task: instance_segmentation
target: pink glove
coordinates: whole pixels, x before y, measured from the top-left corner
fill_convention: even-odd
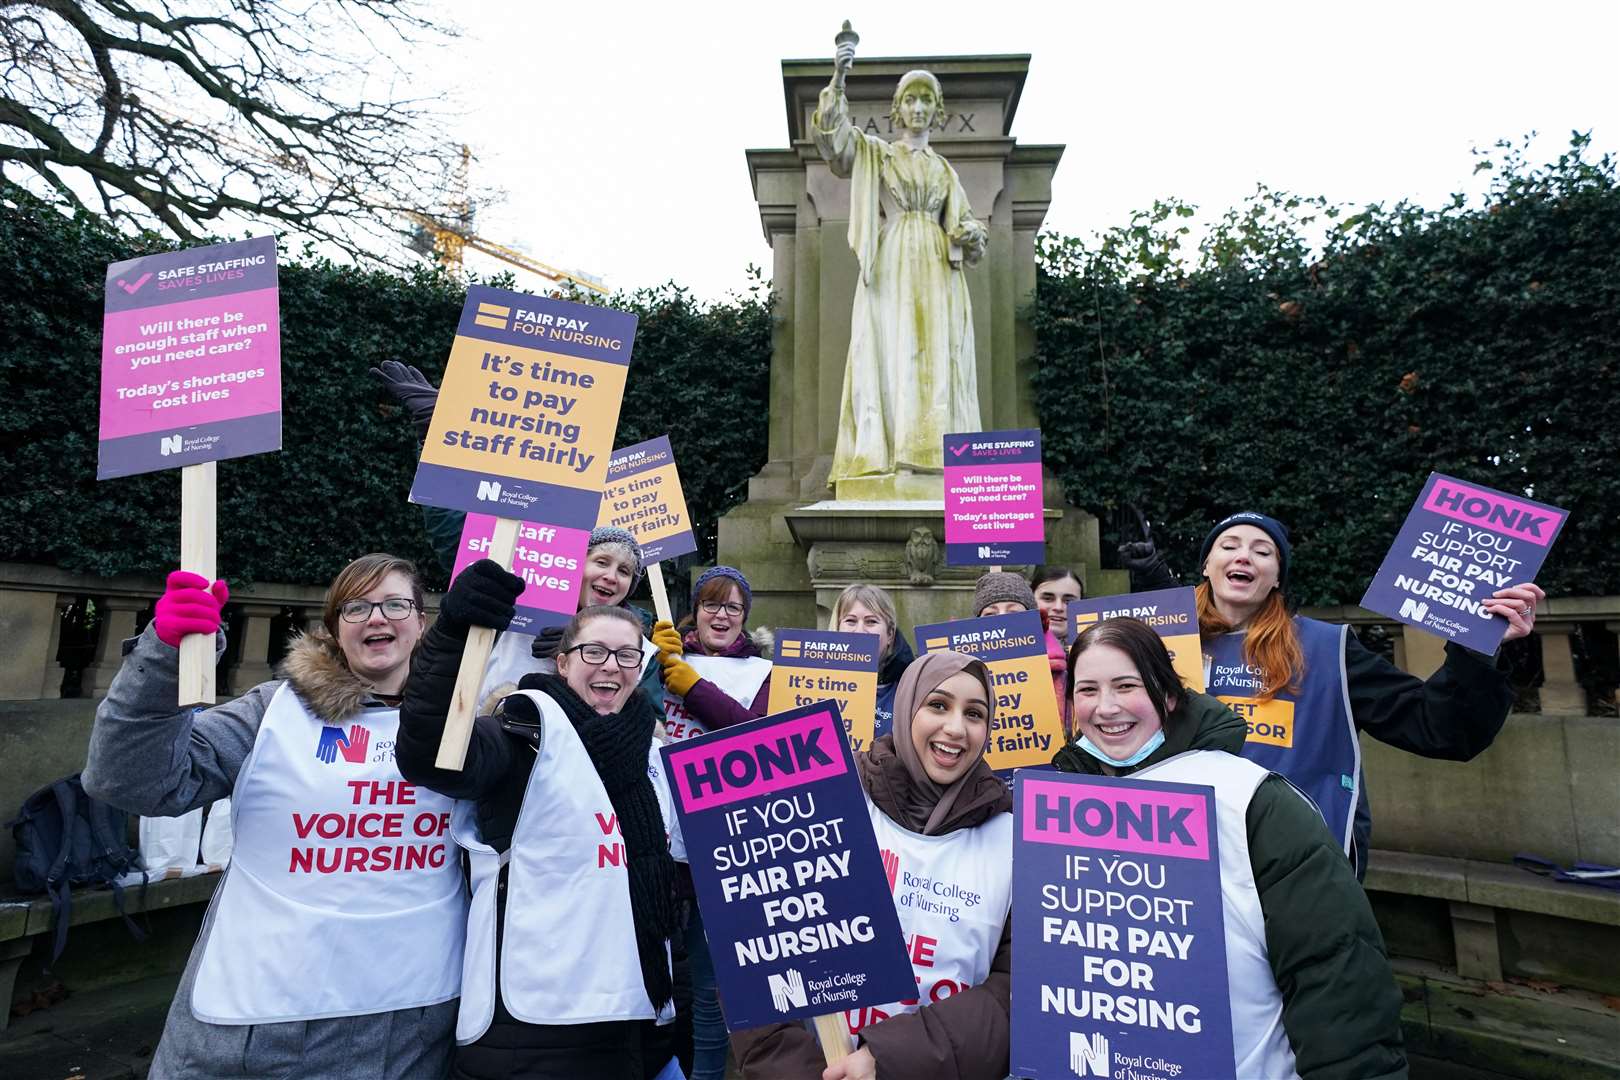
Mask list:
[[[187,635],[216,633],[220,625],[220,613],[229,596],[227,584],[222,580],[215,581],[211,587],[203,577],[186,571],[174,571],[168,576],[166,592],[156,603],[153,623],[157,636],[168,645],[178,648],[182,638]]]

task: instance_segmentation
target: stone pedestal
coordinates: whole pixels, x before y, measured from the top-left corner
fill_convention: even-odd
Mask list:
[[[104,696],[123,662],[122,645],[124,639],[134,636],[138,614],[150,605],[150,601],[139,597],[112,596],[96,600],[101,618],[95,661],[84,670],[82,687],[84,696],[98,699]]]
[[[982,568],[954,568],[921,585],[905,567],[906,543],[916,528],[927,528],[942,551],[942,477],[932,474],[840,482],[836,503],[827,482],[833,456],[858,266],[847,239],[850,200],[849,183],[832,175],[809,138],[809,117],[833,70],[831,59],[782,62],[789,148],[748,151],[748,165],[766,239],[771,246],[775,313],[771,372],[768,464],[749,482],[749,499],[718,522],[718,559],[744,568],[754,588],[756,623],[795,626],[824,625],[829,602],[844,585],[863,580],[894,590],[904,627],[967,615],[968,593]],[[990,231],[987,257],[966,275],[973,309],[981,416],[986,430],[1038,427],[1032,394],[1035,336],[1023,314],[1036,288],[1035,237],[1050,203],[1052,178],[1064,147],[1020,144],[1009,134],[1029,65],[1028,55],[859,58],[845,85],[853,121],[868,133],[890,138],[889,106],[898,78],[913,68],[926,68],[940,78],[948,116],[930,144],[955,167],[976,216]],[[1048,562],[1072,566],[1092,595],[1128,591],[1126,574],[1099,569],[1096,519],[1064,503],[1052,477],[1047,476]]]

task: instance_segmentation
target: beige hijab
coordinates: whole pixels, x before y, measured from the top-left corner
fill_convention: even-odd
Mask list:
[[[981,661],[957,652],[943,651],[926,654],[907,667],[896,687],[892,728],[894,750],[912,782],[903,809],[908,820],[903,824],[925,835],[933,834],[948,817],[960,794],[981,782],[981,774],[991,774],[985,759],[988,744],[988,733],[973,765],[948,787],[942,787],[928,776],[912,738],[912,718],[929,694],[954,675],[967,671],[984,685],[992,724],[995,699],[988,670]]]

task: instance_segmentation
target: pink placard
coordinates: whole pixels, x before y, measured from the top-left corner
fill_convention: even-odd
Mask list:
[[[281,399],[277,289],[269,288],[223,297],[211,297],[106,314],[104,325],[99,436],[104,440],[191,427],[280,411]]]
[[[1433,486],[1421,508],[1453,519],[1542,546],[1551,545],[1566,515],[1550,507],[1523,502],[1488,489],[1473,488],[1442,475]]]
[[[544,627],[565,624],[577,610],[589,535],[587,530],[565,528],[525,521],[520,522],[511,570],[525,581],[525,589],[516,602],[518,612],[509,629],[531,634]],[[458,576],[468,564],[487,557],[496,521],[495,516],[469,513],[466,518],[452,573]]]
[[[685,811],[690,813],[799,786],[844,773],[843,728],[830,712],[821,711],[764,726],[730,738],[717,739],[669,752],[672,780]]]
[[[1152,791],[1143,788],[1040,780],[1026,775],[1021,817],[1024,841],[1167,857],[1209,859],[1209,825],[1204,797],[1172,790]]]

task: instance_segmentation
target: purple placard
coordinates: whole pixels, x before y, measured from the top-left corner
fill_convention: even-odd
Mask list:
[[[1044,558],[1044,519],[1040,433],[1038,428],[944,435],[945,562],[949,565],[1039,564]]]
[[[1432,472],[1360,605],[1484,654],[1494,656],[1509,625],[1506,619],[1486,612],[1482,605],[1496,590],[1533,581],[1568,517],[1563,509],[1465,482]]]
[[[277,450],[281,447],[281,392],[279,314],[274,237],[263,237],[143,257],[111,264],[107,269],[101,371],[98,479],[106,479]]]
[[[728,1029],[734,1031],[902,1000],[916,993],[916,983],[837,705],[825,701],[662,747],[708,938]]]
[[[1205,786],[1021,770],[1014,779],[1012,1073],[1029,1078],[1138,1077],[1144,1080],[1235,1077],[1222,893],[1213,790]]]
[[[590,532],[528,522],[520,522],[512,562],[512,571],[523,579],[525,588],[516,601],[516,613],[506,629],[534,635],[546,627],[565,625],[577,611]],[[487,557],[497,520],[491,515],[467,513],[451,575],[452,579],[473,562]]]

